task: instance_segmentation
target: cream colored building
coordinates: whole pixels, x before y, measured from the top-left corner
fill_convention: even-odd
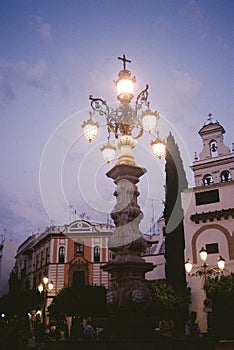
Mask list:
[[[234,272],[234,151],[225,146],[223,136],[225,132],[224,127],[217,122],[210,121],[200,129],[199,134],[202,140],[203,147],[199,157],[195,154],[195,159],[191,168],[194,173],[195,183],[195,187],[187,190],[182,194],[182,204],[184,212],[185,252],[185,259],[191,259],[195,268],[199,268],[202,264],[199,253],[200,250],[203,246],[208,251],[207,263],[211,267],[217,266],[217,259],[220,255],[226,260],[226,269],[229,271],[224,271],[224,274]],[[191,311],[196,311],[198,316],[198,322],[202,332],[207,332],[207,313],[212,311],[212,307],[207,308],[203,303],[205,299],[205,294],[202,288],[203,282],[200,277],[191,276],[187,276],[188,285],[191,287],[192,297]]]
[[[54,287],[52,291],[48,293],[48,299],[47,306],[58,291],[65,287],[81,287],[88,284],[93,285],[104,285],[107,289],[109,285],[109,280],[108,273],[102,270],[101,266],[109,261],[110,253],[107,247],[107,243],[113,229],[111,225],[104,223],[92,223],[85,220],[76,220],[69,225],[48,227],[44,233],[37,233],[31,236],[19,246],[16,256],[16,262],[13,271],[17,277],[21,288],[24,289],[37,289],[44,276],[48,277],[49,281],[53,282]]]

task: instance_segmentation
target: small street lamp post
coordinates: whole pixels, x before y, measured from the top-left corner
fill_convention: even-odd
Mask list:
[[[202,288],[204,291],[205,295],[205,299],[203,303],[205,307],[204,309],[207,313],[206,323],[206,327],[207,327],[209,331],[209,318],[208,316],[210,311],[212,311],[212,301],[208,298],[207,297],[206,289],[207,283],[208,278],[211,277],[219,276],[223,275],[223,272],[225,268],[225,259],[221,256],[220,255],[217,259],[217,266],[211,266],[207,264],[207,251],[203,246],[199,252],[202,263],[199,267],[197,267],[193,268],[193,264],[191,260],[187,259],[185,263],[185,269],[189,277],[201,277],[202,279]]]
[[[185,265],[186,272],[187,272],[189,276],[199,276],[204,278],[204,282],[203,286],[205,287],[206,282],[208,277],[216,276],[222,274],[225,267],[225,259],[223,259],[220,255],[217,259],[217,267],[214,267],[210,266],[206,263],[207,259],[207,251],[203,246],[199,252],[202,261],[202,265],[200,267],[193,269],[193,265],[191,260],[189,259],[186,260]]]
[[[54,285],[52,281],[49,282],[49,280],[47,276],[43,277],[42,281],[38,286],[38,290],[43,296],[42,318],[42,322],[45,326],[46,324],[46,310],[47,302],[48,292],[51,292],[53,289]]]

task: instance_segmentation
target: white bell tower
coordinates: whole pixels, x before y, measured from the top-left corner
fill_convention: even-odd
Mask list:
[[[201,136],[203,144],[203,148],[199,155],[199,159],[195,153],[195,159],[191,168],[194,171],[195,183],[196,186],[207,186],[216,183],[231,181],[234,177],[234,171],[233,162],[230,162],[231,158],[233,158],[233,153],[231,154],[230,150],[224,143],[224,136],[225,131],[222,125],[220,125],[218,121],[214,122],[212,121],[213,117],[210,113],[208,119],[208,123],[201,128],[198,133]]]

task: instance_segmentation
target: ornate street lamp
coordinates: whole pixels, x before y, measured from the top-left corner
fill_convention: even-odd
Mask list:
[[[99,125],[98,123],[93,121],[92,117],[92,113],[90,110],[90,117],[87,122],[84,122],[82,126],[84,130],[84,135],[86,139],[90,142],[91,142],[95,139]]]
[[[160,117],[158,112],[150,110],[150,104],[148,101],[148,92],[149,84],[137,95],[134,107],[130,104],[134,96],[134,83],[136,82],[136,78],[131,76],[131,72],[126,69],[126,62],[131,62],[124,56],[117,58],[123,61],[123,70],[120,71],[118,75],[118,79],[114,82],[117,87],[117,97],[120,102],[119,106],[115,108],[108,105],[106,101],[101,98],[94,98],[91,94],[90,96],[91,106],[90,117],[82,126],[84,130],[84,137],[91,142],[95,139],[99,125],[98,122],[95,122],[92,117],[97,113],[97,114],[106,118],[108,134],[108,142],[101,149],[104,158],[108,163],[114,159],[114,152],[116,148],[120,149],[120,153],[117,164],[125,164],[136,165],[131,151],[135,146],[137,142],[136,140],[142,136],[144,131],[154,134],[158,125],[158,121]],[[162,158],[165,154],[165,144],[160,138],[157,132],[157,138],[153,141],[151,143],[155,157]],[[116,145],[112,146],[109,140],[112,132],[116,140]]]
[[[165,157],[166,144],[165,143],[159,136],[159,132],[157,130],[157,137],[156,139],[151,141],[151,145],[153,150],[154,156],[160,159],[164,157]]]
[[[147,247],[147,243],[143,238],[139,228],[140,222],[143,218],[143,214],[137,202],[139,192],[136,185],[147,170],[138,166],[131,152],[144,131],[152,135],[156,133],[160,113],[151,110],[148,100],[148,85],[136,96],[135,103],[130,104],[134,97],[134,84],[136,80],[126,68],[126,62],[131,62],[124,56],[117,58],[123,61],[123,68],[118,75],[118,79],[114,82],[117,88],[117,98],[119,102],[118,107],[111,107],[101,98],[89,97],[91,106],[90,117],[88,121],[83,123],[84,137],[92,142],[97,132],[98,124],[92,118],[97,115],[105,118],[107,127],[107,142],[101,149],[106,163],[113,161],[116,149],[121,150],[117,161],[114,166],[106,175],[114,180],[116,187],[114,194],[116,198],[116,205],[110,214],[115,224],[115,229],[107,244],[113,254],[111,261],[101,268],[111,274],[110,288],[107,293],[107,300],[113,315],[121,316],[122,322],[118,322],[118,328],[122,326],[122,335],[125,331],[126,317],[132,318],[128,324],[127,331],[131,325],[142,322],[145,308],[152,297],[145,279],[145,273],[154,269],[154,264],[146,263],[142,256]],[[165,143],[158,137],[151,142],[155,156],[161,158],[165,152]],[[110,138],[112,134],[116,141],[115,145],[111,145]],[[145,328],[145,322],[140,324]],[[161,147],[157,146],[161,140]]]
[[[46,324],[46,308],[48,293],[52,291],[54,287],[54,285],[52,281],[49,282],[49,280],[47,276],[43,277],[42,281],[38,286],[38,290],[43,296],[43,301],[42,316],[42,320],[43,324]]]
[[[100,150],[102,151],[104,160],[108,163],[109,163],[114,159],[115,155],[116,147],[111,144],[109,140],[109,138],[108,136],[107,142]]]
[[[202,261],[202,265],[200,267],[193,269],[193,265],[191,260],[189,259],[186,260],[185,265],[186,272],[187,272],[189,276],[199,276],[204,278],[204,283],[206,283],[207,279],[207,277],[210,277],[219,275],[223,274],[223,271],[225,267],[225,259],[220,256],[217,259],[217,267],[214,267],[210,266],[206,263],[207,259],[207,251],[203,246],[199,252]]]

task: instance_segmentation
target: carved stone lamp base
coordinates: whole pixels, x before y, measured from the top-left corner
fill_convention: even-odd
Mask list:
[[[147,309],[151,300],[151,296],[145,276],[146,272],[153,270],[155,266],[151,263],[146,263],[142,257],[148,243],[143,239],[142,234],[139,229],[139,225],[143,215],[137,201],[139,194],[136,184],[139,182],[139,178],[147,171],[137,165],[123,164],[116,164],[106,175],[113,179],[116,186],[114,194],[116,197],[116,204],[111,214],[116,226],[113,234],[109,241],[109,249],[114,253],[111,261],[101,268],[111,274],[111,280],[110,287],[107,293],[107,301],[112,315],[111,319],[113,324],[112,331],[117,336],[124,337],[134,335],[143,335],[145,331],[140,332],[140,329],[153,329],[145,327],[147,322]]]

